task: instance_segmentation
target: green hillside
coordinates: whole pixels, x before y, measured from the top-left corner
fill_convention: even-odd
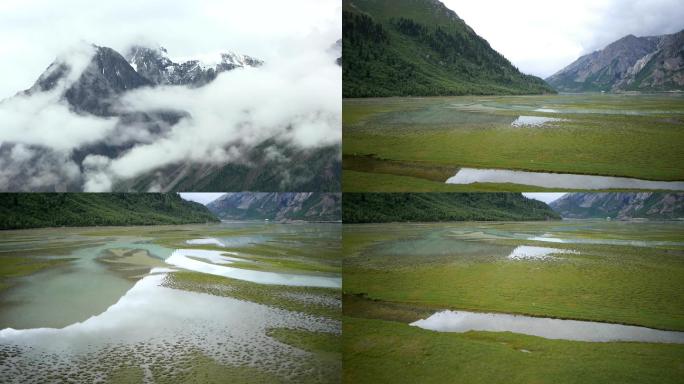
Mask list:
[[[165,194],[81,193],[2,193],[0,197],[0,229],[13,229],[66,226],[114,226],[137,225],[178,224],[215,222],[219,220],[201,204],[183,200],[180,196],[174,193]]]
[[[478,94],[534,94],[555,92],[541,78],[520,73],[507,59],[497,52],[452,11],[437,0],[343,0],[343,97],[428,96]]]
[[[394,222],[471,221],[496,221],[500,220],[519,221],[560,219],[559,215],[542,202],[526,198],[520,194],[514,193],[344,193],[343,198],[343,222],[348,223]]]

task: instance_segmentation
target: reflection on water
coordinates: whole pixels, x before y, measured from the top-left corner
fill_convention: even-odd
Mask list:
[[[148,371],[150,359],[160,359],[171,368],[182,351],[196,350],[224,364],[245,364],[260,367],[267,371],[276,371],[283,366],[302,364],[307,357],[305,353],[278,342],[266,335],[266,329],[276,327],[296,328],[312,331],[340,333],[340,325],[338,321],[273,308],[252,302],[162,287],[165,274],[156,273],[140,280],[117,302],[101,314],[63,328],[40,328],[24,330],[4,329],[0,331],[0,352],[11,352],[12,357],[0,362],[0,377],[15,377],[20,382],[31,382],[32,374],[45,378],[52,371],[71,370],[77,367],[91,375],[108,370],[108,364],[116,364],[116,359],[129,359]],[[102,359],[101,364],[85,367],[78,367],[86,359]]]
[[[236,261],[241,261],[241,259],[233,258],[222,256],[222,251],[199,250],[189,249],[177,249],[172,254],[165,262],[178,267],[198,272],[221,276],[262,284],[321,287],[330,288],[340,288],[342,283],[341,277],[330,277],[269,272],[236,268],[208,263],[193,259],[194,258],[201,258],[206,259],[214,263],[230,263]]]
[[[165,258],[172,251],[156,245],[136,242],[114,241],[101,246],[84,248],[75,251],[66,257],[75,259],[66,266],[50,269],[19,279],[20,283],[0,294],[0,328],[12,327],[17,328],[52,327],[62,327],[102,312],[120,298],[135,283],[135,279],[126,278],[115,273],[105,264],[97,260],[106,250],[124,248],[145,250],[151,256],[161,259]]]
[[[532,246],[518,246],[508,255],[508,259],[517,260],[541,260],[552,259],[552,254],[577,254],[580,252],[569,250],[553,248]]]
[[[536,127],[541,126],[548,122],[554,122],[565,121],[565,119],[544,117],[534,116],[529,116],[521,115],[512,122],[510,126],[517,127],[521,127],[525,126]]]
[[[665,331],[641,327],[585,321],[566,320],[505,314],[481,313],[462,311],[451,311],[447,310],[436,313],[426,319],[418,320],[410,325],[430,330],[442,332],[461,332],[476,331],[511,332],[553,339],[599,342],[624,341],[666,343],[684,343],[684,332]]]
[[[663,190],[684,190],[684,182],[677,182],[655,181],[618,177],[601,176],[570,174],[518,171],[499,169],[485,169],[461,168],[454,176],[446,180],[447,184],[497,183],[510,183],[550,188],[575,189],[640,189]]]
[[[340,225],[302,225],[231,223],[206,226],[200,225],[165,227],[64,229],[31,230],[11,232],[0,238],[0,252],[27,251],[27,259],[47,257],[67,257],[71,262],[12,280],[13,286],[0,294],[0,382],[9,377],[17,383],[69,382],[108,382],[113,371],[124,368],[142,369],[146,383],[161,378],[167,379],[192,369],[199,354],[223,365],[246,366],[284,378],[304,372],[319,375],[328,369],[316,355],[278,341],[268,335],[271,328],[286,328],[337,334],[341,332],[341,321],[305,311],[297,312],[272,307],[255,302],[165,287],[164,282],[171,273],[185,269],[242,279],[259,283],[340,288],[340,277],[290,274],[245,270],[234,266],[258,262],[239,257],[237,252],[202,250],[175,250],[151,243],[184,244],[186,239],[200,238],[194,245],[218,245],[211,238],[228,245],[234,228],[237,235],[235,244],[253,244],[269,237],[278,248],[278,256],[309,260],[309,253],[327,251],[334,257],[334,250],[339,249]],[[339,308],[341,302],[307,290],[294,290],[287,299]],[[280,298],[285,288],[274,286],[264,294]],[[60,256],[55,256],[50,249],[62,249]],[[258,261],[261,267],[268,268],[267,262]],[[227,291],[232,287],[215,283]]]

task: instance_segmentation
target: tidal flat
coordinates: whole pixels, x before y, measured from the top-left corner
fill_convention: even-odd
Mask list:
[[[3,231],[0,246],[0,374],[3,382],[30,383],[119,383],[136,382],[153,383],[292,382],[319,383],[339,382],[341,375],[341,224],[225,222],[220,224],[169,226],[63,228]]]
[[[344,274],[343,345],[345,370],[343,382],[434,382],[454,381],[466,383],[495,382],[551,382],[572,383],[595,382],[678,382],[684,373],[684,272],[684,222],[626,222],[587,220],[557,222],[490,222],[366,224],[345,225],[343,232]]]
[[[481,96],[406,98],[349,99],[343,101],[343,147],[344,192],[493,191],[529,191],[585,189],[595,184],[602,190],[625,189],[623,179],[629,179],[641,189],[657,189],[660,184],[652,182],[669,182],[668,187],[684,180],[684,153],[680,150],[684,139],[684,96],[676,94],[640,95],[623,94],[562,94],[538,96]],[[530,183],[532,178],[497,180],[485,177],[458,184],[446,184],[447,180],[458,174],[461,169],[513,171],[526,172],[543,179]],[[544,174],[576,176],[589,180],[587,185],[568,186],[560,176],[544,178]],[[591,177],[608,177],[594,183]],[[615,184],[605,182],[618,178]]]

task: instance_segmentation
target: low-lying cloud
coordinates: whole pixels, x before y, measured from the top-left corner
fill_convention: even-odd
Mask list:
[[[0,103],[0,142],[12,143],[16,148],[6,147],[15,154],[3,157],[4,163],[41,163],[45,153],[63,159],[62,165],[69,168],[67,183],[81,182],[84,191],[95,192],[108,191],[117,183],[172,164],[192,163],[219,164],[244,162],[247,153],[266,140],[305,149],[341,143],[341,69],[335,62],[334,53],[322,48],[318,50],[292,51],[291,55],[256,68],[238,69],[222,73],[212,82],[200,88],[173,86],[142,88],[123,94],[116,107],[121,115],[167,111],[181,111],[186,115],[176,124],[158,132],[150,132],[144,124],[124,123],[119,117],[103,118],[74,112],[60,96],[78,77],[83,68],[83,50],[77,50],[59,59],[74,69],[54,89],[29,96],[20,95]],[[118,156],[110,158],[96,153],[87,153],[90,147],[100,145],[119,146],[129,144]],[[32,189],[42,182],[46,188],[64,182],[56,175],[31,181]],[[86,151],[80,167],[75,167],[69,156],[77,151]],[[266,154],[273,159],[283,159],[275,147],[269,147]],[[17,157],[29,145],[42,149]],[[24,168],[15,165],[16,172]]]

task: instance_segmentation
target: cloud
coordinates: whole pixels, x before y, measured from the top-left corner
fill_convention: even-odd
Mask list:
[[[657,35],[677,32],[684,27],[684,10],[681,0],[586,0],[564,1],[532,0],[504,1],[496,0],[444,0],[445,5],[454,11],[481,36],[522,71],[543,77],[547,77],[568,65],[582,55],[604,47],[614,41],[629,34],[640,36]]]
[[[93,8],[84,0],[67,0],[58,5],[48,0],[4,1],[0,6],[0,32],[15,39],[0,50],[14,59],[0,61],[0,69],[17,75],[1,77],[0,97],[28,87],[41,72],[46,76],[65,65],[72,70],[53,90],[13,97],[0,102],[0,155],[5,166],[0,185],[21,181],[20,173],[35,175],[31,183],[37,189],[76,183],[86,191],[100,192],[109,190],[119,182],[171,165],[194,163],[213,164],[244,163],[247,153],[267,139],[303,150],[341,142],[341,70],[330,47],[341,35],[341,3],[332,0],[279,2],[271,0],[256,0],[238,5],[216,0],[206,0],[190,3],[182,1],[105,1]],[[94,54],[91,44],[73,44],[84,39],[101,46],[110,46],[124,53],[126,47],[140,43],[165,45],[172,57],[198,57],[229,51],[244,53],[266,61],[263,67],[234,70],[220,74],[215,81],[201,88],[173,87],[144,88],[125,94],[116,108],[127,117],[102,118],[73,112],[61,96],[83,71]],[[152,128],[144,119],[130,118],[170,110],[187,113],[176,125]],[[273,145],[267,156],[285,161],[286,157]],[[29,172],[25,164],[37,164],[44,172]],[[45,71],[45,65],[56,57],[58,61]],[[54,165],[44,169],[42,161],[53,161]],[[66,172],[58,172],[61,165]]]
[[[565,195],[567,194],[565,193],[556,193],[542,192],[538,193],[526,192],[528,193],[523,193],[524,196],[528,198],[538,200],[548,204],[560,198]]]
[[[66,191],[70,185],[78,185],[82,179],[78,165],[63,153],[53,151],[48,149],[31,147],[23,144],[1,144],[0,149],[0,186],[15,186],[20,185],[22,189],[4,189],[4,191],[34,190],[45,191]]]
[[[57,151],[66,153],[77,147],[90,143],[101,140],[112,132],[116,123],[115,119],[105,119],[92,116],[80,115],[71,112],[66,102],[61,99],[61,95],[76,81],[90,61],[95,52],[92,46],[85,44],[77,44],[65,53],[61,54],[51,66],[46,70],[41,79],[49,76],[65,65],[68,72],[49,92],[37,92],[31,96],[21,95],[0,102],[0,142],[8,142],[32,145],[45,145]]]
[[[84,40],[103,46],[111,47],[121,52],[131,43],[144,42],[164,45],[173,57],[196,57],[204,54],[229,50],[250,55],[268,61],[290,54],[290,46],[305,43],[313,48],[328,46],[341,36],[341,0],[259,0],[241,1],[207,0],[186,1],[182,0],[100,0],[95,7],[91,0],[2,0],[0,4],[0,35],[4,37],[0,49],[0,74],[0,99],[10,97],[33,82],[56,56],[78,41]]]
[[[149,88],[131,92],[124,97],[120,109],[125,112],[149,112],[162,109],[187,111],[189,115],[156,140],[136,145],[121,156],[104,163],[101,158],[85,159],[98,165],[87,172],[87,190],[94,186],[101,187],[105,179],[109,179],[111,184],[118,180],[131,178],[171,164],[182,162],[210,163],[217,164],[243,161],[247,152],[266,140],[272,139],[301,148],[311,148],[341,143],[341,70],[330,53],[323,52],[296,52],[290,59],[268,63],[262,67],[231,71],[219,75],[215,81],[201,88],[171,87]],[[273,147],[267,155],[275,158]]]

